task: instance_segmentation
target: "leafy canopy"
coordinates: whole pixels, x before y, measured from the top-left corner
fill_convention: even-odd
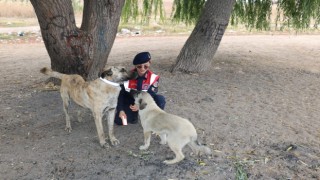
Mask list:
[[[279,1],[271,0],[235,0],[235,2],[230,21],[232,25],[244,24],[249,29],[270,30],[270,24],[274,22],[276,28],[280,27],[282,29],[286,27],[298,30],[314,28],[318,28],[320,21],[320,0],[277,0]],[[122,13],[122,21],[126,23],[133,19],[136,23],[139,19],[141,23],[149,23],[151,16],[153,15],[155,19],[159,16],[162,21],[164,20],[163,0],[126,0]],[[207,0],[174,0],[173,5],[171,19],[175,22],[182,22],[188,25],[193,24],[197,21],[203,9],[204,5]],[[274,20],[271,19],[272,7],[276,7],[277,13]],[[143,7],[140,10],[139,7]]]
[[[139,22],[149,24],[150,19],[153,13],[155,19],[157,18],[157,14],[161,15],[160,16],[160,20],[163,21],[165,17],[164,18],[163,1],[161,0],[126,0],[124,6],[122,10],[121,19],[123,23],[128,23],[131,19],[135,22],[141,21]],[[142,9],[138,8],[142,7]]]

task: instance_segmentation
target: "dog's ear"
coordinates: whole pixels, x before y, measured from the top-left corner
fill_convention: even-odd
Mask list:
[[[139,101],[140,106],[139,104],[139,110],[142,110],[146,108],[147,104],[148,103],[144,102],[141,98]]]
[[[108,69],[103,72],[102,71],[101,78],[105,78],[107,76],[112,76],[113,73],[111,68]]]

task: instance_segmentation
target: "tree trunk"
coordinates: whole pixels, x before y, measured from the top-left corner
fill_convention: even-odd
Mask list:
[[[84,0],[84,6],[83,19],[81,28],[77,28],[76,24],[71,0],[30,0],[35,10],[40,26],[42,35],[46,48],[51,59],[51,66],[53,70],[68,74],[78,74],[89,80],[97,78],[101,70],[105,65],[115,39],[120,19],[121,11],[125,0],[94,0]]]
[[[180,71],[187,72],[202,72],[207,70],[211,66],[211,62],[216,52],[225,31],[227,27],[233,6],[235,0],[208,0],[205,5],[202,13],[193,31],[190,36],[187,40],[179,54],[175,63],[170,72]]]

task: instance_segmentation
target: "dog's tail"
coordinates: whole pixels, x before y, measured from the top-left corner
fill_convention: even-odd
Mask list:
[[[41,69],[40,72],[46,75],[60,79],[61,79],[64,74],[54,71],[52,69],[45,67]]]
[[[202,152],[202,154],[211,155],[212,153],[210,148],[204,145],[201,145],[197,140],[193,140],[188,144],[189,146],[196,155],[200,155]]]

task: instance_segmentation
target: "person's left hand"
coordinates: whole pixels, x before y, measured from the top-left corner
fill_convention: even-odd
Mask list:
[[[133,111],[135,111],[135,112],[139,110],[138,106],[134,104],[135,105],[130,105],[130,109]]]

